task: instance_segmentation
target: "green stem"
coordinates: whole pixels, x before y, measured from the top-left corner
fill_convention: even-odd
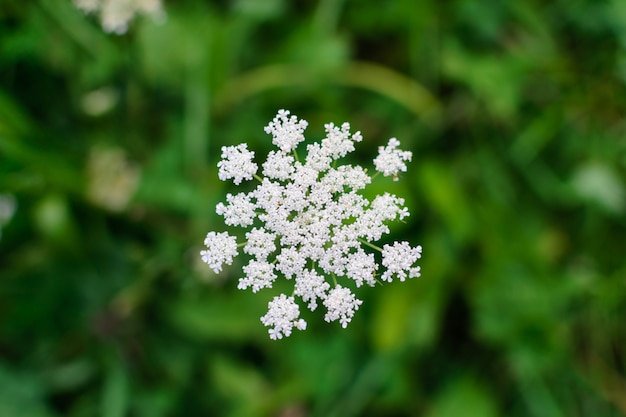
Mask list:
[[[261,183],[263,182],[263,178],[256,174],[253,174],[253,176],[255,179]]]
[[[359,238],[358,240],[363,244],[364,244],[367,246],[380,252],[382,252],[382,248],[379,247],[371,243]]]

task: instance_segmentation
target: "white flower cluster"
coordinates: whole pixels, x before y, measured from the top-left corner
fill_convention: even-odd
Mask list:
[[[299,318],[300,312],[298,304],[295,303],[294,298],[281,294],[268,304],[269,309],[267,314],[261,317],[261,322],[266,326],[271,327],[268,332],[272,339],[280,339],[284,336],[290,336],[293,326],[302,331],[306,329],[307,323],[303,319]]]
[[[304,131],[308,123],[281,109],[265,129],[278,149],[270,152],[262,168],[263,177],[257,175],[258,165],[253,162],[254,154],[243,144],[222,148],[222,160],[218,163],[220,180],[231,180],[238,185],[244,180],[257,179],[260,183],[251,192],[226,195],[226,203],[217,204],[216,211],[229,226],[253,227],[245,234],[246,241],[238,246],[251,258],[243,268],[244,276],[239,279],[238,289],[251,288],[253,292],[272,287],[278,276],[295,282],[293,296],[278,295],[269,303],[267,314],[260,318],[274,340],[291,334],[293,327],[303,330],[307,327],[294,296],[299,297],[313,312],[320,301],[327,311],[324,318],[327,322],[338,321],[345,329],[362,303],[347,286],[338,284],[339,279],[359,287],[364,284],[375,286],[379,272],[378,255],[384,268],[380,280],[390,282],[395,278],[401,281],[420,276],[420,267],[414,264],[421,256],[421,246],[411,247],[408,242],[397,242],[380,248],[371,243],[389,233],[388,222],[403,219],[410,215],[402,199],[386,192],[370,201],[358,192],[372,181],[365,169],[359,166],[337,165],[337,160],[354,150],[354,143],[363,140],[359,131],[351,135],[349,123],[337,127],[332,123],[325,125],[326,137],[319,143],[308,144],[306,158],[301,162],[295,149],[304,139]],[[201,252],[202,259],[217,273],[238,254],[236,238],[226,233],[209,232],[204,242],[207,248]],[[374,164],[377,171],[396,180],[400,171],[406,171],[405,161],[411,160],[411,152],[398,150],[399,142],[393,137],[386,147],[380,147]]]
[[[384,176],[388,176],[392,175],[394,181],[398,181],[398,171],[406,172],[407,169],[405,161],[411,161],[412,155],[411,151],[402,151],[396,148],[401,144],[396,138],[391,138],[386,147],[379,147],[379,155],[373,160],[376,170],[383,173]]]
[[[162,8],[161,0],[73,0],[76,7],[89,14],[98,14],[100,19],[101,24],[105,32],[120,34],[124,34],[128,29],[129,22],[137,15],[148,15],[161,22],[165,17],[165,13]]]

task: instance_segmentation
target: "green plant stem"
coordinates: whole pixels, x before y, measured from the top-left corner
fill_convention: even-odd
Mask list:
[[[382,248],[379,247],[371,243],[359,238],[358,240],[362,243],[369,247],[374,249],[380,252],[382,252]]]

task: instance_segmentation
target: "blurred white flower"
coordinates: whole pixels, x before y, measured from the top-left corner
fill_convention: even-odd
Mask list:
[[[391,281],[394,276],[401,281],[419,276],[419,267],[414,264],[421,256],[421,246],[412,247],[406,242],[385,245],[382,249],[370,243],[389,233],[388,222],[402,219],[409,215],[403,199],[386,192],[370,201],[359,193],[372,181],[365,169],[359,166],[337,165],[337,160],[354,150],[354,143],[362,141],[360,132],[350,134],[350,124],[344,122],[339,128],[331,123],[326,125],[326,136],[321,142],[307,145],[308,154],[302,163],[295,150],[303,140],[306,123],[282,109],[265,129],[278,149],[271,151],[262,167],[263,179],[256,174],[259,165],[253,162],[254,152],[247,150],[247,144],[223,147],[218,176],[222,180],[232,180],[237,186],[244,180],[258,179],[259,183],[251,192],[226,195],[227,204],[217,203],[216,212],[224,217],[225,224],[253,228],[245,234],[247,242],[240,244],[251,258],[243,268],[244,277],[239,279],[238,289],[251,288],[253,292],[272,287],[279,277],[294,281],[293,296],[282,294],[269,303],[268,313],[260,319],[274,340],[290,335],[293,328],[306,329],[306,322],[299,317],[300,311],[294,297],[299,297],[313,312],[320,301],[326,309],[325,321],[338,321],[345,329],[362,303],[347,286],[338,284],[338,279],[359,288],[364,284],[375,286],[381,264],[384,268],[380,281]],[[225,233],[210,232],[205,241],[207,249],[201,252],[202,258],[216,272],[220,272],[223,263],[230,264],[237,251],[236,238]],[[397,179],[397,172],[406,170],[405,161],[410,160],[412,153],[398,150],[399,140],[391,139],[387,147],[382,147],[374,163],[376,170]],[[377,264],[376,255],[382,260]]]
[[[137,189],[141,175],[141,171],[139,167],[129,161],[124,150],[120,148],[96,146],[91,149],[87,164],[87,188],[86,193],[89,200],[94,204],[112,211],[124,211]]]
[[[82,98],[81,103],[83,111],[90,116],[97,117],[105,114],[114,108],[119,99],[119,92],[111,87],[102,87],[85,94]]]
[[[86,13],[99,15],[100,22],[104,30],[109,33],[124,34],[128,29],[130,21],[137,15],[146,15],[151,17],[157,21],[163,21],[166,16],[161,4],[161,0],[73,0],[75,6]]]

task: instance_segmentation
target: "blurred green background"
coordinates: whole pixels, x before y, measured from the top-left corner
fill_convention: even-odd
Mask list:
[[[626,3],[622,0],[497,1],[373,0],[166,0],[166,22],[139,16],[122,36],[104,33],[96,17],[83,15],[69,0],[0,0],[0,416],[40,417],[57,416],[274,416],[285,417],[344,416],[618,416],[626,414],[626,190]],[[236,289],[241,263],[216,276],[198,258],[206,232],[225,229],[214,208],[234,187],[216,178],[220,146],[247,142],[261,160],[272,146],[262,127],[283,107],[309,121],[308,140],[320,140],[325,122],[348,122],[365,137],[349,161],[370,165],[378,146],[395,136],[415,157],[399,183],[378,177],[372,191],[389,190],[406,198],[412,217],[394,227],[390,238],[423,245],[422,278],[356,291],[365,302],[347,329],[324,323],[322,311],[304,313],[310,328],[280,341],[271,341],[259,319],[277,291],[245,292]]]

